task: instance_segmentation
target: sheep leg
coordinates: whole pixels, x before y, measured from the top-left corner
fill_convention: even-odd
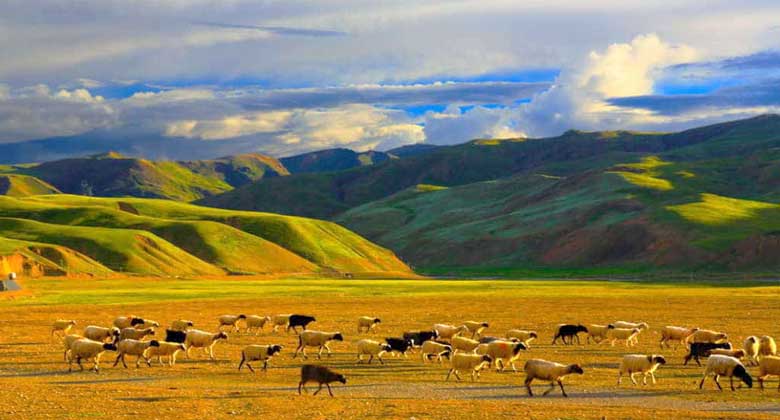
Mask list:
[[[380,364],[384,365],[383,358],[382,360],[381,354],[381,352],[378,356],[377,354],[377,359],[379,360]]]
[[[651,371],[650,374],[652,380],[652,384],[656,385],[656,379],[654,375],[654,372]]]
[[[319,386],[318,389],[312,394],[316,396],[321,390],[323,385],[322,383],[319,383]]]
[[[187,346],[185,353],[187,359],[190,359],[190,351],[192,347],[193,346]]]
[[[621,371],[619,371],[617,382],[618,387],[620,384],[621,386],[622,380],[622,376],[623,372]]]
[[[714,377],[714,380],[719,390],[722,391],[722,388],[720,384],[719,383],[719,375],[716,374]]]
[[[733,379],[733,376],[731,376],[729,377],[730,381],[730,387],[732,391],[736,391],[735,390]]]
[[[255,373],[255,371],[251,365],[251,364],[247,362],[246,365],[251,372],[254,373]]]
[[[497,371],[502,372],[504,371],[505,367],[504,363],[502,359],[496,359],[496,365]]]
[[[334,397],[334,393],[333,395],[331,388],[327,382],[326,385],[330,396],[333,397]]]
[[[629,376],[631,380],[631,381],[634,385],[638,385],[637,381],[635,379],[635,373],[633,372],[629,372]]]
[[[162,356],[160,355],[158,355],[158,364],[159,362],[160,366],[164,366],[164,364],[162,360]],[[170,359],[169,362],[169,366],[173,366],[170,363]],[[174,356],[170,356],[172,360],[173,357]]]
[[[268,361],[266,360],[263,361],[263,366],[262,370],[265,371],[267,371],[267,367]]]
[[[548,395],[551,391],[555,389],[555,382],[550,382],[550,387],[541,395],[545,396]],[[565,396],[565,393],[564,394]]]
[[[512,368],[514,373],[517,373],[518,372],[514,362],[513,360],[511,363],[510,361],[510,364]]]
[[[372,353],[369,358],[368,363],[370,365],[374,357],[374,356]]]
[[[206,348],[207,349],[207,353],[209,356],[210,360],[215,360],[215,357],[213,353],[213,349],[215,342]]]
[[[475,381],[477,376],[478,376],[478,372],[475,368],[475,370],[472,370],[471,375],[472,382],[474,382]]]
[[[298,392],[300,396],[302,388],[308,395],[308,390],[306,389],[304,385],[304,381],[300,381],[298,387]]]
[[[327,351],[328,358],[332,356],[332,352],[327,343],[324,346],[324,347]]]
[[[320,346],[317,354],[317,357],[320,361],[321,359],[321,355],[324,348],[324,346]]]
[[[568,395],[566,393],[562,383],[562,380],[558,379],[560,380],[557,381],[559,385],[561,390],[564,397],[568,397]]]
[[[574,336],[577,340],[577,344],[580,345],[581,345],[581,342],[578,334],[574,334],[576,335]],[[573,339],[572,342],[573,344]]]

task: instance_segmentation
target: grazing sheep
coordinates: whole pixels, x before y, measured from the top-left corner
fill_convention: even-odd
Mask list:
[[[451,339],[469,330],[465,325],[457,326],[452,325],[448,324],[434,324],[432,329],[438,333],[438,339]]]
[[[758,366],[759,348],[760,350],[759,338],[755,336],[749,336],[744,340],[743,344],[743,348],[745,351],[749,365],[754,366]]]
[[[68,335],[71,329],[77,324],[75,320],[65,320],[59,319],[55,320],[52,326],[51,335],[53,338],[56,334],[54,333],[60,333],[64,336]]]
[[[280,315],[274,315],[272,318],[272,325],[273,323],[272,331],[277,332],[279,327],[282,327],[286,329],[289,324],[289,319],[292,314],[282,314]]]
[[[157,346],[150,346],[146,351],[145,357],[151,359],[156,356],[159,364],[163,366],[162,356],[168,356],[168,366],[174,366],[176,361],[176,357],[179,352],[186,352],[186,348],[184,344],[175,342],[159,341]]]
[[[710,351],[710,355],[724,355],[728,356],[733,357],[740,360],[744,358],[746,354],[743,349],[714,349]]]
[[[452,338],[451,342],[453,349],[454,354],[459,350],[465,352],[472,352],[480,345],[479,341],[473,340],[466,337],[456,336]]]
[[[113,323],[116,328],[121,329],[130,327],[134,327],[138,325],[143,325],[146,321],[143,319],[132,315],[130,316],[121,316],[116,318]]]
[[[770,356],[775,356],[777,353],[777,347],[774,339],[770,336],[765,335],[760,338],[759,345],[759,357]]]
[[[502,341],[493,341],[495,342],[488,343],[484,353],[491,357],[492,360],[495,361],[497,370],[502,372],[505,368],[506,364],[509,364],[512,368],[514,372],[518,372],[514,364],[520,355],[520,350],[528,350],[524,343],[520,342]]]
[[[739,360],[732,357],[721,355],[714,355],[709,358],[701,381],[698,388],[701,389],[706,378],[711,372],[714,376],[714,380],[719,390],[723,391],[719,381],[719,376],[729,376],[731,391],[735,391],[732,377],[736,376],[750,388],[752,388],[752,378],[744,366]]]
[[[666,326],[661,329],[661,334],[660,347],[662,348],[666,347],[671,348],[670,342],[678,342],[683,345],[685,345],[692,335],[697,332],[700,328],[689,328],[674,326]]]
[[[700,329],[691,334],[688,341],[692,343],[720,343],[724,342],[728,340],[727,334],[709,330]]]
[[[101,355],[106,351],[116,351],[117,348],[115,344],[91,340],[87,338],[83,338],[74,341],[70,347],[70,357],[68,358],[69,368],[69,372],[72,371],[72,363],[74,358],[82,371],[84,370],[80,360],[84,359],[91,360],[95,363],[91,370],[99,373],[99,363]]]
[[[151,327],[143,329],[129,328],[125,328],[121,330],[119,337],[120,340],[130,339],[137,340],[141,340],[149,335],[155,335],[155,330]]]
[[[460,381],[459,371],[462,370],[467,371],[471,371],[471,377],[473,382],[480,376],[480,372],[486,365],[489,366],[493,360],[489,355],[467,354],[454,354],[451,359],[451,368],[448,373],[445,380],[449,380],[450,375],[454,373],[457,380]]]
[[[375,356],[379,360],[380,364],[384,364],[382,357],[384,353],[388,352],[392,349],[388,344],[379,342],[374,340],[365,339],[356,342],[358,363],[362,363],[362,355],[369,355],[368,365],[370,364]]]
[[[84,328],[83,337],[96,341],[100,341],[102,342],[112,338],[113,342],[118,340],[120,336],[120,332],[118,328],[114,327],[105,327],[93,326],[91,325]]]
[[[320,360],[323,349],[326,349],[328,353],[328,357],[330,357],[332,353],[328,345],[329,341],[343,341],[343,335],[339,332],[326,332],[307,330],[309,331],[303,331],[299,336],[299,344],[295,351],[293,358],[295,358],[300,351],[304,359],[308,358],[305,349],[307,347],[318,347],[319,349],[317,356]]]
[[[141,329],[155,328],[159,328],[160,324],[157,322],[152,320],[144,319],[142,323],[134,325],[134,328]]]
[[[507,331],[506,337],[510,339],[514,338],[519,340],[525,344],[530,349],[530,342],[538,337],[537,331],[531,331],[515,329]]]
[[[413,346],[418,347],[422,345],[426,341],[430,340],[434,340],[440,338],[438,332],[435,330],[431,330],[427,331],[408,331],[403,334],[403,339],[411,341]]]
[[[113,365],[115,367],[121,359],[124,368],[128,367],[125,361],[125,355],[133,355],[137,357],[136,362],[136,368],[139,368],[141,358],[145,361],[150,368],[151,366],[150,358],[147,355],[147,350],[151,347],[159,347],[159,342],[155,340],[147,341],[143,341],[132,339],[123,339],[117,343],[116,347],[117,349],[118,355]]]
[[[289,316],[289,322],[287,326],[287,332],[291,329],[298,334],[297,327],[301,327],[305,331],[309,323],[317,321],[315,317],[306,315],[296,315],[294,314]]]
[[[274,355],[280,353],[284,346],[274,344],[272,345],[250,345],[245,347],[242,351],[241,356],[241,360],[238,366],[239,372],[245,363],[251,372],[255,372],[249,362],[256,361],[263,361],[263,365],[262,370],[267,370],[267,363]]]
[[[187,349],[185,353],[188,359],[190,358],[190,350],[193,348],[203,348],[205,353],[209,356],[210,360],[215,360],[213,352],[213,348],[219,340],[227,340],[228,338],[227,334],[221,331],[216,333],[212,333],[193,329],[186,333],[185,345]]]
[[[238,315],[223,315],[218,318],[218,330],[222,331],[222,328],[226,326],[230,327],[232,332],[239,332],[240,330],[238,323],[241,319],[242,320],[246,319],[246,315],[242,314]]]
[[[358,318],[357,325],[357,332],[361,333],[364,329],[366,333],[373,332],[377,326],[381,322],[380,318],[373,317],[367,316],[363,316]]]
[[[533,396],[532,390],[530,384],[534,379],[538,379],[550,382],[550,388],[543,393],[544,396],[550,393],[555,387],[556,381],[560,387],[564,397],[568,397],[563,387],[562,380],[568,375],[576,373],[582,375],[584,372],[580,365],[576,364],[566,365],[540,359],[531,359],[526,362],[524,366],[524,370],[526,374],[526,378],[524,383],[528,391],[529,396]]]
[[[597,344],[607,339],[609,330],[616,328],[613,324],[605,325],[593,324],[589,324],[587,327],[588,333],[587,331],[586,341],[589,345],[591,339]]]
[[[760,389],[763,390],[764,388],[764,380],[772,375],[780,377],[780,357],[772,356],[765,356],[760,359],[759,365],[759,371],[758,380],[760,385]],[[780,381],[778,384],[778,391],[780,391]]]
[[[385,339],[385,340],[390,347],[392,353],[399,353],[404,355],[404,357],[408,357],[407,356],[406,352],[412,348],[412,340],[408,339],[393,337],[389,337]]]
[[[424,343],[421,347],[421,356],[423,363],[427,360],[431,360],[431,356],[435,356],[436,360],[440,363],[442,362],[442,356],[450,357],[453,350],[451,345],[430,340]]]
[[[580,344],[578,333],[583,332],[587,334],[588,330],[584,325],[560,324],[557,329],[556,333],[551,344],[555,345],[558,338],[562,339],[564,344],[573,344],[574,337],[577,339],[577,344]],[[569,342],[567,343],[566,338],[569,338]]]
[[[478,339],[481,344],[485,344],[490,343],[496,341],[510,341],[516,343],[521,342],[522,341],[516,338],[505,338],[490,336],[483,336]]]
[[[615,328],[619,328],[632,329],[637,328],[643,330],[649,329],[649,325],[645,322],[638,322],[640,323],[622,321],[618,321],[611,324]]]
[[[489,322],[467,321],[463,324],[468,330],[468,331],[472,333],[472,338],[479,338],[484,330],[489,327]]]
[[[187,332],[183,331],[179,331],[167,329],[166,332],[166,336],[165,341],[168,342],[181,343],[185,343],[187,334]]]
[[[660,365],[666,364],[666,359],[661,355],[628,354],[623,357],[620,365],[617,383],[619,385],[621,384],[623,375],[628,374],[633,384],[637,385],[634,375],[637,373],[643,374],[643,385],[647,385],[647,376],[650,375],[653,384],[656,384],[656,379],[654,373]]]
[[[69,362],[69,353],[73,342],[80,339],[85,338],[81,335],[77,334],[70,334],[63,337],[64,355],[64,360]]]
[[[709,357],[713,349],[732,349],[731,343],[697,343],[695,342],[690,344],[689,353],[685,356],[684,361],[684,365],[687,365],[691,358],[695,360],[698,366],[702,366],[699,359],[701,357]]]
[[[171,325],[170,330],[174,331],[178,331],[185,332],[194,327],[194,323],[192,321],[188,320],[176,320],[171,323]]]
[[[626,347],[635,345],[638,341],[636,337],[640,334],[641,330],[638,328],[629,329],[627,328],[614,328],[609,330],[608,336],[611,341],[611,345],[614,346],[617,340],[624,340]]]
[[[254,329],[256,335],[260,334],[258,333],[263,330],[264,326],[267,322],[271,321],[271,318],[268,316],[248,315],[245,320],[246,324],[246,332],[248,333]]]
[[[310,365],[303,365],[301,369],[301,379],[298,386],[298,392],[301,396],[301,388],[308,393],[304,385],[309,382],[316,382],[320,385],[313,395],[316,395],[322,389],[322,385],[325,384],[331,397],[334,396],[329,384],[335,382],[346,384],[346,379],[344,375],[339,374],[324,366]]]

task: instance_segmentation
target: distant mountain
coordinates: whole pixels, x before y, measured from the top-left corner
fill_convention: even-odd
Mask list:
[[[438,146],[430,144],[418,143],[419,144],[407,145],[392,149],[387,151],[387,154],[402,158],[420,155],[434,151]]]
[[[366,152],[356,152],[349,149],[338,148],[312,152],[280,159],[281,162],[290,173],[306,173],[329,172],[344,170],[363,166],[367,166],[383,162],[393,158],[388,153],[372,151]]]

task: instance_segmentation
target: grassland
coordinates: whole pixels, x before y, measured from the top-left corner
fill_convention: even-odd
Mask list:
[[[620,419],[683,418],[776,419],[780,402],[774,379],[767,391],[747,390],[717,392],[709,381],[702,392],[696,388],[702,368],[682,365],[683,349],[659,351],[657,328],[667,324],[694,325],[726,331],[736,344],[749,334],[780,335],[780,286],[777,282],[688,284],[560,281],[380,280],[368,281],[292,279],[282,280],[219,278],[207,280],[145,278],[68,281],[49,278],[22,282],[28,294],[0,303],[0,386],[9,402],[0,409],[1,418],[135,418],[139,416],[159,418],[356,418],[480,419],[485,418],[599,418]],[[347,386],[334,386],[335,398],[296,394],[297,372],[302,361],[291,359],[295,336],[265,331],[258,336],[232,333],[228,342],[216,345],[217,363],[209,362],[197,351],[192,360],[182,360],[173,368],[158,366],[126,369],[109,367],[113,354],[107,354],[100,373],[68,373],[58,342],[50,338],[48,326],[54,318],[74,318],[82,326],[108,324],[116,315],[133,313],[166,323],[179,318],[192,319],[201,329],[214,330],[216,317],[224,313],[273,313],[307,312],[319,318],[312,328],[343,331],[346,342],[333,344],[334,356],[322,362],[347,375]],[[387,357],[385,365],[356,365],[353,342],[364,337],[355,333],[355,318],[369,313],[383,320],[375,339],[398,334],[405,330],[428,327],[436,322],[460,322],[471,319],[491,322],[486,334],[500,335],[509,328],[534,328],[541,335],[519,362],[533,357],[583,364],[585,375],[567,378],[568,400],[556,392],[547,397],[528,398],[521,387],[523,373],[485,371],[478,382],[445,382],[446,366],[422,363],[415,354],[408,359]],[[618,320],[647,320],[652,330],[642,334],[636,349],[610,345],[549,346],[552,333],[558,322],[603,323]],[[659,384],[651,386],[614,385],[619,357],[628,352],[663,353],[671,362],[658,371]],[[241,347],[253,343],[279,343],[285,346],[283,354],[271,361],[269,372],[253,374],[236,370]]]

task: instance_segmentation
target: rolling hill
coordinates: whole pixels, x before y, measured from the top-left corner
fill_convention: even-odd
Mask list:
[[[312,152],[280,159],[281,162],[290,173],[312,173],[337,171],[349,169],[357,167],[368,166],[383,162],[394,157],[387,153],[374,151],[362,152],[356,152],[349,149],[337,148]]]

